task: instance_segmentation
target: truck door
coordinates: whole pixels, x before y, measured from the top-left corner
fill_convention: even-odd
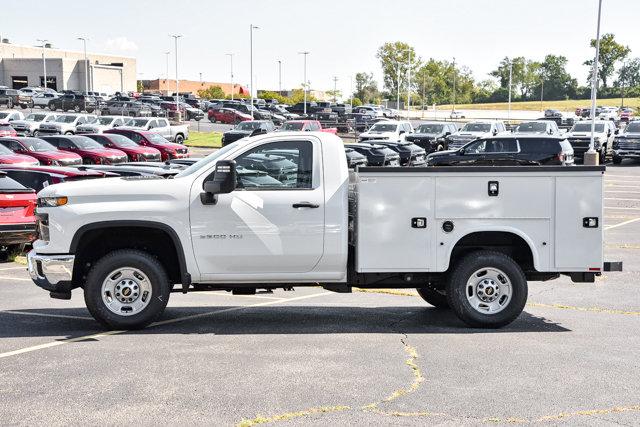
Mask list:
[[[203,205],[199,197],[205,177],[196,180],[192,188],[190,216],[193,247],[198,266],[202,274],[215,276],[230,275],[235,279],[260,273],[302,273],[311,271],[322,258],[325,232],[324,193],[322,185],[321,154],[319,142],[310,138],[306,140],[278,141],[262,144],[234,157],[237,164],[238,188],[230,194],[219,195],[216,205]]]

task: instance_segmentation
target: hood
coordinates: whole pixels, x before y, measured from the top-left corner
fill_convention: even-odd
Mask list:
[[[82,124],[84,125],[80,125],[75,129],[80,130],[103,131],[109,129],[110,127],[106,125],[94,124]]]
[[[91,153],[99,156],[108,157],[118,157],[127,156],[125,155],[127,154],[122,151],[117,149],[105,148],[100,148],[102,149],[97,149],[79,150],[87,153]]]
[[[57,151],[35,152],[31,153],[32,156],[55,160],[77,160],[82,158],[78,154],[61,150],[55,150]]]
[[[467,131],[463,132],[459,132],[452,135],[452,137],[470,137],[468,136],[475,137],[482,137],[486,135],[493,135],[489,132],[485,132],[479,131],[476,132]]]
[[[459,151],[457,150],[447,150],[443,151],[440,151],[431,153],[426,157],[431,158],[438,158],[450,156],[455,154]]]
[[[14,165],[18,164],[31,165],[39,165],[39,161],[36,159],[30,156],[18,154],[9,154],[5,155],[0,155],[0,164],[10,164]]]
[[[60,129],[61,125],[63,125],[62,123],[58,123],[46,122],[48,123],[43,123],[39,125],[40,128],[45,129]]]
[[[225,131],[225,135],[241,135],[245,136],[252,135],[250,134],[254,131],[242,130],[231,130],[226,132]]]
[[[591,132],[567,132],[566,134],[565,132],[565,137],[570,138],[568,137],[585,138],[590,138],[591,134]],[[605,132],[594,132],[595,137],[597,138],[601,137],[604,133]]]
[[[635,139],[640,138],[640,132],[626,132],[619,135],[618,136],[618,137],[625,138],[633,138]]]
[[[415,137],[423,137],[436,138],[442,135],[441,133],[424,133],[414,132],[416,133],[412,133],[408,134],[408,136]]]
[[[29,121],[25,120],[15,120],[11,122],[12,127],[16,128],[16,126],[21,127],[28,128],[30,129],[37,128],[42,122]]]

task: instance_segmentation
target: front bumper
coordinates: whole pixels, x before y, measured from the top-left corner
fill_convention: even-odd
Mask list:
[[[27,256],[28,268],[29,274],[36,285],[51,292],[69,292],[72,288],[72,278],[75,259],[75,255],[51,255],[37,254],[34,249],[29,252]]]

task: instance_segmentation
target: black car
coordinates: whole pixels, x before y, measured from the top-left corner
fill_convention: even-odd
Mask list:
[[[367,157],[351,148],[345,147],[345,153],[347,161],[348,167],[350,169],[354,169],[359,166],[363,166],[363,167],[368,165]]]
[[[14,89],[2,88],[0,90],[0,105],[5,105],[9,108],[13,108],[14,106],[19,104],[18,99],[18,91]]]
[[[414,132],[407,135],[405,139],[421,147],[428,153],[446,150],[448,150],[447,137],[453,134],[458,130],[454,123],[436,122],[427,122],[419,125]]]
[[[51,111],[61,110],[66,112],[67,111],[72,110],[77,113],[84,111],[91,113],[98,108],[97,102],[93,97],[81,94],[72,94],[68,93],[53,99],[49,102],[48,107]]]
[[[240,157],[238,161],[238,166],[250,171],[266,172],[272,178],[278,180],[280,186],[284,183],[285,187],[289,185],[294,186],[298,180],[298,165],[286,157],[267,153],[254,153]]]
[[[400,155],[400,166],[425,166],[426,150],[411,142],[405,141],[395,142],[384,140],[369,140],[367,143],[386,146]]]
[[[640,120],[630,122],[625,128],[624,132],[616,136],[612,145],[613,149],[613,164],[621,164],[624,158],[636,159],[640,159]]]
[[[224,101],[222,104],[222,108],[230,108],[245,114],[251,115],[253,111],[253,118],[257,120],[271,120],[271,113],[266,110],[260,110],[254,106],[242,102],[236,101]]]
[[[288,108],[287,109],[290,113],[294,113],[300,115],[305,114],[305,102],[299,102]],[[320,108],[316,102],[306,102],[306,114],[309,115],[318,111]]]
[[[426,162],[428,166],[512,166],[523,165],[527,166],[536,165],[574,165],[573,147],[565,138],[550,136],[546,137],[537,135],[523,136],[505,136],[482,139],[477,139],[454,151],[445,151],[428,154]]]
[[[275,130],[275,126],[272,121],[264,120],[255,120],[251,121],[240,122],[235,128],[224,133],[222,139],[222,146],[225,146],[242,138],[271,132]]]
[[[367,130],[374,124],[376,119],[373,115],[365,113],[350,113],[343,116],[353,129],[354,127],[357,132],[363,132]]]
[[[345,144],[345,148],[349,148],[363,155],[367,158],[368,166],[385,166],[400,167],[400,155],[388,147],[381,145],[377,145],[366,143],[351,143]]]

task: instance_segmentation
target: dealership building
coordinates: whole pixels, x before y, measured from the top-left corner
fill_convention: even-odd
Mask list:
[[[62,50],[53,48],[49,45],[41,46],[23,46],[10,43],[6,38],[0,42],[0,85],[18,89],[29,86],[34,87],[44,87],[44,74],[46,65],[46,78],[48,87],[58,91],[66,90],[91,91],[103,92],[110,94],[119,91],[137,91],[136,58],[99,54],[87,52],[87,61],[83,52]]]

